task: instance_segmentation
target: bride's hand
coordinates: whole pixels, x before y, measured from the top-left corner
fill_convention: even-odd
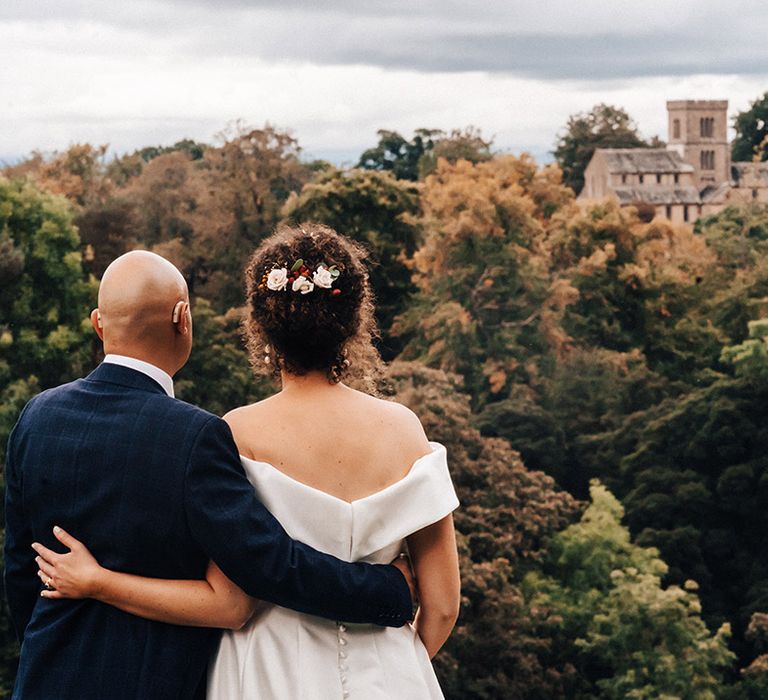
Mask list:
[[[101,576],[105,570],[98,563],[84,544],[57,526],[53,531],[56,538],[71,551],[65,554],[59,554],[38,543],[34,543],[32,547],[38,555],[36,559],[39,569],[38,574],[45,587],[41,593],[42,597],[53,599],[75,599],[95,597]]]

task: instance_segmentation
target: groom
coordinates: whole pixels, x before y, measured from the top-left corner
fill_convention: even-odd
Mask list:
[[[153,253],[134,251],[115,260],[105,272],[91,321],[105,348],[105,361],[87,377],[39,394],[25,408],[9,439],[6,467],[5,587],[12,619],[23,646],[13,698],[36,700],[94,699],[155,700],[204,698],[206,664],[218,641],[219,631],[169,625],[138,618],[93,600],[53,601],[41,597],[32,541],[62,551],[51,530],[56,524],[85,541],[101,564],[109,568],[145,576],[176,579],[204,579],[208,560],[214,560],[227,576],[251,596],[331,620],[401,626],[411,617],[411,596],[403,567],[345,563],[292,540],[256,497],[242,469],[228,426],[219,418],[174,398],[172,376],[187,362],[193,341],[187,286],[174,265]]]

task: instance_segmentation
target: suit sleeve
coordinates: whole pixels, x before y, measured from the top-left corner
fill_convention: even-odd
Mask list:
[[[392,566],[345,562],[292,540],[279,523],[259,500],[243,469],[229,428],[223,420],[212,416],[202,428],[191,451],[185,485],[185,508],[189,526],[195,538],[226,575],[251,596],[302,612],[335,620],[399,627],[412,618],[412,606],[410,592],[402,574]]]
[[[5,591],[11,619],[18,639],[23,642],[24,632],[31,618],[33,610],[38,599],[40,589],[34,550],[30,549],[34,538],[24,509],[22,493],[23,487],[22,476],[14,459],[18,437],[20,418],[9,439],[5,467],[5,512],[4,577]]]

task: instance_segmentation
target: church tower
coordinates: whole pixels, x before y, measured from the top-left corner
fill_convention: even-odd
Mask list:
[[[668,118],[668,149],[677,151],[683,159],[694,167],[694,182],[700,190],[709,186],[717,186],[730,180],[730,151],[727,134],[727,100],[678,100],[667,102]]]

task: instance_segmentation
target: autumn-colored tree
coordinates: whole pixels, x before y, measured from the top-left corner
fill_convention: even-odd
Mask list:
[[[557,168],[538,169],[530,158],[507,156],[476,164],[461,160],[452,165],[443,159],[423,184],[422,199],[424,242],[414,257],[415,280],[421,291],[410,309],[398,319],[393,330],[410,338],[402,357],[463,374],[475,402],[482,403],[490,396],[504,396],[535,382],[539,369],[530,359],[542,354],[551,343],[557,345],[563,341],[555,322],[570,298],[570,289],[551,284],[546,261],[541,259],[545,222],[557,211],[571,202],[573,194],[560,184]]]
[[[29,177],[42,189],[51,193],[63,195],[74,204],[80,207],[103,201],[111,194],[112,185],[105,173],[105,164],[107,145],[95,146],[86,143],[73,145],[63,152],[54,152],[50,157],[36,151],[26,160],[5,169],[5,175],[10,178]]]

